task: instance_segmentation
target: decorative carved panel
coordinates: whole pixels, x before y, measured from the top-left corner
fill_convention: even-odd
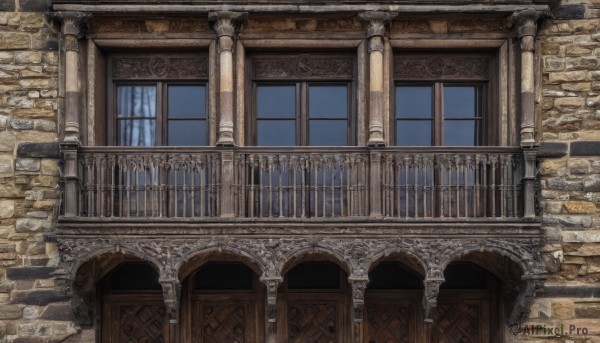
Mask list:
[[[254,302],[240,301],[227,301],[223,300],[218,302],[213,301],[209,302],[203,301],[196,302],[192,328],[193,336],[192,342],[213,343],[234,342],[238,343],[255,342],[253,325],[255,325],[254,306]]]
[[[423,55],[399,55],[394,58],[394,79],[417,79],[456,80],[487,80],[489,77],[489,57],[481,56]]]
[[[411,341],[410,322],[414,319],[410,317],[414,314],[407,305],[394,303],[371,303],[367,300],[367,342],[372,343],[407,343]]]
[[[482,334],[482,329],[487,323],[482,322],[482,309],[479,303],[442,302],[435,310],[431,335],[432,338],[431,343],[452,343],[456,342],[467,343],[473,343],[484,342],[484,338]]]
[[[119,318],[120,336],[119,341],[125,343],[165,343],[164,327],[166,320],[166,311],[164,306],[150,305],[140,305],[138,306],[120,306],[119,311]]]
[[[300,78],[304,79],[317,78],[340,79],[348,79],[353,77],[354,73],[354,59],[350,56],[342,56],[312,55],[302,54],[304,55],[292,56],[262,57],[253,59],[252,63],[253,77],[256,79],[271,79]]]
[[[335,302],[323,302],[319,303],[288,303],[288,343],[304,343],[308,342],[315,343],[333,343],[338,342],[338,304]]]
[[[182,57],[164,56],[142,57],[118,57],[112,59],[112,77],[116,79],[200,79],[208,77],[208,58],[202,55],[195,57]]]

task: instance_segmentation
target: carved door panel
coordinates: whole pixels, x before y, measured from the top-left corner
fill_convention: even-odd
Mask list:
[[[490,325],[489,304],[489,300],[469,299],[460,299],[460,296],[453,298],[439,298],[437,306],[433,314],[433,323],[431,327],[431,343],[490,343]]]
[[[394,294],[379,294],[367,296],[365,306],[366,314],[364,322],[365,332],[365,343],[409,343],[416,342],[417,332],[416,328],[417,316],[417,310],[415,304],[415,298],[412,296],[401,296]]]
[[[212,301],[208,300],[195,301],[193,305],[192,326],[192,343],[257,343],[256,300],[220,300],[216,299]]]
[[[160,302],[140,302],[136,303],[117,302],[113,303],[104,303],[103,319],[102,342],[105,343],[166,343],[170,342],[168,316],[164,304]]]
[[[345,322],[344,317],[344,304],[342,298],[339,294],[329,295],[320,294],[318,295],[313,294],[295,295],[288,294],[280,304],[278,314],[281,314],[284,329],[279,331],[280,341],[288,343],[344,343],[346,328],[343,326]]]

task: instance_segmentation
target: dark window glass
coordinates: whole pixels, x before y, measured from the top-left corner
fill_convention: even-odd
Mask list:
[[[422,289],[422,278],[417,274],[401,264],[394,262],[382,262],[369,273],[369,280],[368,289]]]
[[[444,145],[449,146],[473,146],[477,145],[477,128],[476,121],[472,120],[445,120],[444,125]]]
[[[477,87],[469,86],[444,86],[444,118],[455,117],[459,118],[472,117],[478,117],[477,104]]]
[[[155,86],[117,86],[117,113],[118,117],[137,118],[150,118],[156,116],[156,103],[157,95]]]
[[[344,85],[333,85],[317,86],[311,85],[309,88],[309,118],[342,118],[344,119],[348,117],[348,88]]]
[[[448,289],[483,289],[487,287],[487,272],[479,267],[469,263],[453,263],[448,265],[444,273],[445,282],[441,284],[441,288]]]
[[[296,120],[257,120],[257,127],[258,145],[263,146],[292,146],[296,145]]]
[[[206,91],[204,86],[194,85],[172,85],[168,87],[168,117],[172,118],[176,117],[181,118],[206,118]]]
[[[153,267],[145,263],[128,263],[120,266],[111,274],[110,279],[111,288],[114,290],[161,290],[161,286],[159,282],[159,274]]]
[[[243,263],[237,262],[214,262],[212,263],[208,263],[201,267],[199,269],[195,275],[195,288],[199,290],[232,290],[236,289],[241,290],[249,290],[253,289],[253,285],[254,271]]]
[[[433,114],[432,109],[432,86],[396,86],[396,97],[395,101],[396,109],[396,118],[431,118]]]
[[[347,120],[310,120],[309,127],[309,145],[314,146],[343,146],[348,145],[347,134]]]
[[[262,85],[257,87],[257,118],[296,118],[296,89],[294,85]]]
[[[306,262],[293,267],[286,275],[288,285],[288,289],[340,289],[340,268],[335,263],[329,262]]]
[[[206,120],[170,120],[168,126],[168,145],[175,146],[201,146],[207,144],[206,125]]]
[[[123,146],[152,146],[156,145],[156,121],[154,120],[141,119],[135,120],[130,120],[118,119],[118,145]]]
[[[396,144],[400,146],[432,146],[432,126],[433,122],[430,120],[400,120],[396,122]]]

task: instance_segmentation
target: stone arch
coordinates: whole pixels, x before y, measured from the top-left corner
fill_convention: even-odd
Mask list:
[[[208,248],[185,256],[176,266],[177,273],[180,280],[184,280],[190,276],[196,270],[206,263],[216,261],[235,261],[243,263],[254,271],[259,276],[263,273],[264,267],[260,260],[258,259],[252,254],[224,246],[221,248]]]
[[[355,268],[345,257],[331,248],[318,245],[310,245],[308,246],[302,246],[290,251],[286,252],[285,259],[279,262],[277,269],[279,275],[285,275],[291,268],[300,263],[312,260],[320,259],[324,259],[328,261],[333,262],[336,264],[350,276]]]
[[[413,269],[415,271],[423,278],[427,275],[427,263],[418,255],[411,251],[404,250],[400,250],[396,248],[392,248],[377,253],[371,256],[368,262],[367,268],[367,272],[369,272],[379,265],[382,261],[397,261],[402,263]]]
[[[506,243],[494,245],[488,243],[482,244],[471,243],[463,245],[459,248],[453,251],[444,251],[439,255],[444,257],[440,260],[439,267],[443,270],[451,263],[462,258],[463,256],[475,253],[480,253],[497,254],[507,258],[518,266],[522,274],[532,272],[532,266],[535,261],[533,256],[528,252],[516,246],[508,245]]]

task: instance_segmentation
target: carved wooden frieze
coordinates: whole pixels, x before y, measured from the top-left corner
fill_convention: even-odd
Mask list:
[[[394,79],[410,79],[425,80],[429,79],[444,80],[487,80],[489,77],[489,58],[485,56],[445,56],[441,55],[437,56],[427,55],[402,55],[394,57]]]
[[[354,58],[350,56],[336,56],[314,55],[303,54],[296,56],[262,57],[253,59],[252,64],[253,78],[258,79],[307,78],[349,79],[353,77],[354,73]]]
[[[208,56],[187,57],[153,56],[151,57],[118,57],[112,59],[112,77],[116,79],[202,79],[208,77]]]

